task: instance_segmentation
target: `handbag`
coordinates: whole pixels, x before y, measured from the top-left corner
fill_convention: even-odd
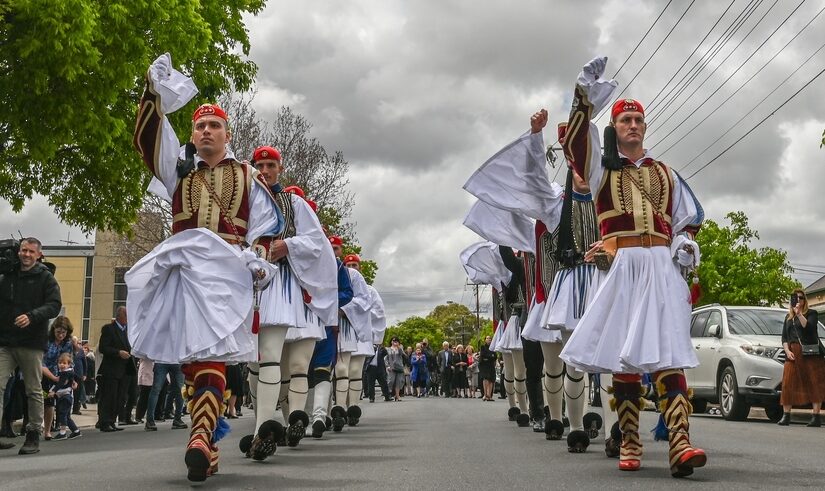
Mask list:
[[[800,337],[798,335],[798,340],[801,347],[801,352],[803,356],[820,356],[820,345],[818,342],[814,344],[803,344]]]

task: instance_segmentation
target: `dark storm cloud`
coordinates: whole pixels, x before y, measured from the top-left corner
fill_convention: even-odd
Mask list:
[[[616,1],[602,2],[418,2],[277,3],[252,24],[273,24],[271,37],[255,26],[252,39],[266,38],[266,42],[253,44],[252,56],[260,65],[259,80],[279,89],[260,110],[271,111],[277,103],[292,103],[316,125],[316,135],[329,147],[343,150],[352,165],[351,181],[358,198],[354,214],[365,253],[381,263],[377,284],[385,289],[462,287],[464,276],[455,258],[460,250],[476,238],[459,224],[471,201],[460,189],[466,177],[497,149],[526,130],[528,117],[538,107],[548,107],[553,121],[565,118],[575,74],[592,56],[604,54],[610,58],[607,75],[615,74],[666,1]],[[789,146],[799,141],[800,124],[813,119],[807,134],[817,141],[813,129],[821,123],[825,103],[816,94],[825,84],[818,83],[689,182],[706,206],[708,217],[721,221],[728,211],[742,209],[751,216],[751,225],[762,231],[763,242],[781,246],[795,234],[782,229],[781,217],[764,202],[785,203],[788,198],[776,190],[788,178]],[[653,107],[649,140],[654,155],[667,149],[745,81],[815,15],[822,5],[804,5],[739,72],[736,68],[796,6],[781,1],[769,13],[766,1],[670,109]],[[825,20],[819,19],[718,112],[661,157],[677,169],[684,166],[825,42]],[[689,11],[625,95],[650,102],[721,14],[728,2],[698,4]],[[771,111],[820,69],[813,65],[801,71],[737,127],[682,172],[685,177],[701,167]],[[687,4],[675,1],[616,79],[626,87],[686,8]],[[412,304],[431,307],[438,296],[424,299],[420,295],[387,300],[402,313]],[[748,2],[738,0],[709,39],[714,40]],[[765,12],[765,18],[724,64],[720,62]],[[716,66],[718,70],[680,110],[674,110]],[[812,257],[806,248],[793,246],[793,255]],[[686,66],[692,67],[710,44],[706,43]],[[710,95],[734,71],[734,76],[715,96]],[[693,113],[669,138],[662,137]]]
[[[467,177],[493,153],[528,129],[529,115],[546,106],[552,123],[566,118],[573,82],[582,65],[597,54],[610,57],[606,75],[614,75],[667,2],[662,0],[478,2],[474,1],[411,2],[391,1],[308,2],[271,0],[260,16],[247,19],[252,43],[251,57],[259,66],[256,106],[261,116],[271,116],[280,104],[288,104],[314,124],[314,133],[329,150],[342,150],[351,165],[350,185],[357,199],[353,215],[365,256],[379,261],[378,289],[394,292],[385,298],[391,322],[460,296],[466,279],[457,259],[459,251],[478,238],[460,225],[473,200],[460,189]],[[825,75],[730,151],[689,181],[711,219],[723,222],[727,211],[743,210],[760,233],[762,245],[785,248],[792,262],[825,265],[820,252],[825,236],[825,209],[818,187],[825,179],[825,151],[817,148],[825,122]],[[726,130],[825,42],[825,13],[739,93],[680,143],[666,150],[748,79],[824,6],[819,2],[806,2],[744,68],[736,68],[785,18],[798,2],[765,2],[669,110],[658,101],[649,111],[648,145],[667,163],[679,170]],[[727,2],[696,2],[625,94],[649,104],[726,8]],[[686,176],[696,171],[773,110],[822,68],[824,50],[755,111],[681,173]],[[689,4],[673,1],[647,39],[617,76],[621,89],[628,85]],[[737,0],[708,40],[715,40],[749,1]],[[47,212],[32,221],[54,231],[54,240],[65,238],[65,227],[55,227]],[[675,109],[717,65],[719,69],[681,109]],[[725,63],[720,63],[764,13],[763,20]],[[691,67],[708,48],[708,41],[686,66]],[[678,124],[693,114],[672,136],[658,142]],[[732,78],[715,96],[710,94],[732,73]],[[0,214],[5,230],[9,214]],[[788,210],[805,210],[802,217]]]

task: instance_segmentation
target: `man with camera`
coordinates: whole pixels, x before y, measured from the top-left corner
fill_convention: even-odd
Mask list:
[[[58,315],[62,305],[60,291],[57,281],[47,267],[38,261],[42,257],[41,242],[35,238],[25,238],[20,242],[17,254],[18,261],[4,262],[0,283],[0,380],[5,381],[15,368],[19,367],[23,375],[27,399],[29,420],[26,430],[26,440],[19,453],[23,455],[39,452],[39,437],[42,430],[44,413],[43,393],[41,383],[43,353],[47,345],[48,320]],[[11,449],[15,444],[0,442],[0,449]],[[5,382],[0,387],[0,401],[4,398]],[[0,405],[0,420],[3,409]]]

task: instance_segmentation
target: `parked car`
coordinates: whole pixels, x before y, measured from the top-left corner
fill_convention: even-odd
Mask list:
[[[740,421],[746,419],[752,406],[763,407],[769,419],[778,422],[783,412],[779,402],[785,353],[782,347],[781,336],[787,310],[776,308],[737,306],[725,306],[713,304],[695,309],[692,314],[691,337],[700,365],[695,368],[686,370],[687,383],[694,391],[693,407],[695,412],[705,412],[708,402],[719,403],[722,416],[728,420]],[[820,321],[819,326],[819,338],[825,338],[825,328]]]

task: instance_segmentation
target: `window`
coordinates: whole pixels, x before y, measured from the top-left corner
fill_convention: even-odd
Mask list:
[[[704,337],[704,330],[710,313],[709,311],[705,311],[699,313],[694,316],[691,326],[691,338]]]
[[[736,310],[728,310],[728,327],[731,334],[746,335],[770,335],[781,336],[785,319],[787,314],[783,311],[762,309],[738,309]]]
[[[126,305],[127,291],[127,287],[125,283],[125,274],[129,268],[115,268],[114,291],[113,311],[112,312],[113,318],[115,315],[118,307]]]
[[[91,310],[92,284],[93,263],[94,257],[92,256],[86,256],[85,272],[85,276],[83,296],[82,327],[82,340],[87,340],[89,337]]]
[[[709,330],[711,326],[716,325],[718,330],[719,334],[721,334],[722,326],[722,317],[721,312],[717,310],[713,310],[710,314],[707,321],[703,336],[706,337],[710,337]]]

